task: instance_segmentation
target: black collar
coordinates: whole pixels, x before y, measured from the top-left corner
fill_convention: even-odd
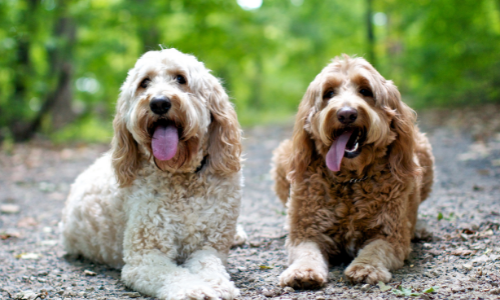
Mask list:
[[[201,171],[207,162],[208,155],[206,155],[201,162],[201,163],[197,168],[194,173],[197,173]]]
[[[207,162],[208,155],[206,155],[203,159],[200,164],[196,169],[194,173],[196,174],[197,173],[201,171]],[[160,168],[159,168],[157,164],[155,159],[153,157],[153,162],[154,162],[156,167],[160,170],[162,169]]]

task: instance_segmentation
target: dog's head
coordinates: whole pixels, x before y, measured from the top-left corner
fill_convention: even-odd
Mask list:
[[[415,113],[401,99],[400,93],[391,81],[384,79],[364,58],[351,58],[344,54],[343,58],[335,58],[311,83],[299,107],[293,134],[293,153],[290,161],[291,165],[290,179],[294,180],[301,177],[308,166],[315,157],[323,160],[328,168],[334,172],[342,170],[356,171],[360,176],[366,166],[383,157],[388,157],[388,162],[397,179],[417,174],[418,168],[413,159],[415,143]]]
[[[112,143],[112,152],[113,166],[120,186],[127,186],[133,181],[141,160],[145,158],[162,170],[172,172],[193,172],[201,163],[207,157],[207,171],[223,175],[240,170],[241,132],[235,112],[221,84],[194,56],[184,54],[174,49],[166,49],[159,51],[151,51],[144,54],[129,72],[126,80],[121,89],[121,94],[117,103],[116,114],[113,124],[114,128],[114,135]]]

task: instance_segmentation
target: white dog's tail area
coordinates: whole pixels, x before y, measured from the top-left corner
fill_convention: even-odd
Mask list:
[[[238,224],[236,228],[236,233],[234,237],[234,240],[232,244],[232,247],[235,247],[240,246],[246,243],[248,239],[248,236],[244,230],[243,226],[240,224]]]

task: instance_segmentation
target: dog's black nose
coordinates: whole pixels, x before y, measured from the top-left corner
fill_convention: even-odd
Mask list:
[[[337,117],[339,121],[343,124],[350,124],[354,122],[357,118],[358,114],[357,110],[351,107],[342,107],[337,113]]]
[[[153,97],[150,103],[150,109],[156,114],[161,115],[167,113],[171,107],[171,102],[169,98],[165,96],[161,95],[163,96],[159,96]]]

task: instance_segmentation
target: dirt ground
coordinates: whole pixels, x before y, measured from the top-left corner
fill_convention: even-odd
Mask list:
[[[342,273],[349,262],[331,268],[328,284],[320,290],[297,291],[279,288],[277,277],[287,266],[287,257],[284,247],[287,233],[284,229],[285,209],[271,190],[272,182],[269,172],[271,152],[281,140],[290,136],[292,125],[260,127],[245,130],[245,187],[240,220],[249,236],[249,243],[230,251],[228,270],[242,293],[239,299],[391,299],[401,296],[426,299],[500,299],[500,106],[485,106],[475,109],[439,110],[419,112],[419,123],[422,130],[428,133],[436,160],[436,178],[433,194],[420,206],[419,217],[427,223],[432,238],[414,243],[412,255],[403,268],[394,272],[392,281],[386,286],[353,285],[344,281]],[[108,145],[90,145],[54,146],[46,142],[36,141],[26,144],[17,144],[0,152],[0,299],[33,299],[37,297],[48,299],[125,299],[129,298],[150,299],[130,290],[120,282],[120,272],[85,260],[65,256],[59,241],[57,225],[69,187],[77,175],[108,149]]]

